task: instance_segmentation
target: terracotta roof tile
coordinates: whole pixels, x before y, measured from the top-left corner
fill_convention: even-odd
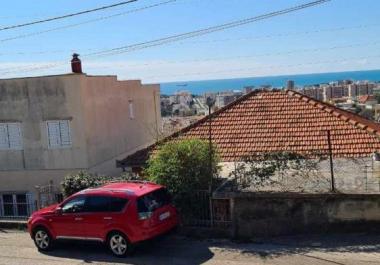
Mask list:
[[[288,150],[307,155],[313,152],[328,151],[326,131],[330,129],[333,153],[334,157],[359,157],[368,156],[376,150],[380,150],[380,125],[357,115],[340,109],[328,104],[310,98],[294,91],[273,90],[271,91],[254,91],[242,97],[211,115],[212,125],[212,141],[217,147],[222,161],[236,161],[241,160],[242,156],[257,152],[268,152]],[[168,141],[175,139],[184,139],[193,138],[208,139],[209,117],[206,117],[163,140]],[[155,149],[155,145],[129,156],[118,164],[126,166],[143,164],[148,157],[149,152]]]

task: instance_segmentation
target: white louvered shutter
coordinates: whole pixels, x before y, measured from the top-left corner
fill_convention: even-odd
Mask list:
[[[62,146],[71,146],[71,137],[70,130],[69,121],[65,120],[67,121],[60,121],[59,123],[60,127],[61,145]]]
[[[10,123],[8,124],[9,148],[11,149],[18,150],[22,150],[23,148],[22,142],[21,125],[20,123]]]
[[[47,124],[48,134],[49,146],[52,147],[60,147],[61,145],[60,129],[60,125],[59,121],[48,121]]]
[[[7,124],[0,124],[0,149],[9,149],[9,142],[8,133]]]

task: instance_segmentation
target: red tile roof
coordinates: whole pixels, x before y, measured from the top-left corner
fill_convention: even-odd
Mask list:
[[[368,101],[375,101],[376,99],[374,95],[361,95],[363,96],[359,96],[358,99],[359,103],[362,103],[363,104],[367,102]]]
[[[217,146],[222,162],[238,161],[248,154],[279,151],[286,151],[295,152],[305,155],[309,155],[316,152],[320,153],[328,151],[327,135],[326,131],[330,129],[333,153],[334,157],[363,157],[368,156],[376,150],[380,150],[380,124],[374,122],[357,115],[290,90],[282,90],[260,91],[256,90],[242,97],[211,115],[212,125],[212,141]],[[209,117],[206,117],[163,140],[164,142],[175,139],[197,138],[208,139]],[[155,149],[156,144],[141,150],[119,162],[119,166],[133,166],[142,165],[148,157],[150,152]]]

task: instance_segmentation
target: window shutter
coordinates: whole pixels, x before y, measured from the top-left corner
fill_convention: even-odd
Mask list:
[[[10,123],[9,125],[8,123],[8,128],[9,144],[9,148],[12,149],[17,150],[21,150],[23,149],[22,144],[22,138],[21,131],[21,127],[19,123]]]
[[[59,123],[60,127],[61,145],[64,146],[70,146],[71,144],[71,137],[70,132],[69,121],[60,121]]]
[[[9,149],[9,142],[8,133],[7,124],[0,124],[0,149]]]
[[[49,146],[52,147],[57,147],[61,146],[60,131],[60,123],[57,121],[50,121],[48,123],[47,121],[48,133]]]

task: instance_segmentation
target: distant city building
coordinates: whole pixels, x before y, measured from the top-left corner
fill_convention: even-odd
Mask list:
[[[292,80],[288,80],[287,83],[287,87],[286,85],[287,89],[293,90],[295,87],[295,82]]]
[[[244,93],[242,94],[247,94],[253,91],[255,88],[254,86],[247,86],[245,87],[244,87],[242,91]]]
[[[376,86],[376,84],[375,83],[363,82],[357,82],[348,85],[349,93],[349,97],[353,97],[365,95],[372,95],[373,93],[373,91]]]
[[[331,82],[327,84],[323,84],[311,86],[306,86],[298,91],[304,94],[319,100],[328,101],[334,101],[342,99],[346,100],[350,98],[352,99],[360,96],[369,95],[373,95],[378,86],[376,83],[372,83],[367,81],[353,82],[350,80],[343,80],[335,82]]]
[[[323,89],[318,86],[314,86],[312,87],[305,87],[301,90],[299,91],[303,93],[303,94],[316,99],[319,100],[323,100]]]

